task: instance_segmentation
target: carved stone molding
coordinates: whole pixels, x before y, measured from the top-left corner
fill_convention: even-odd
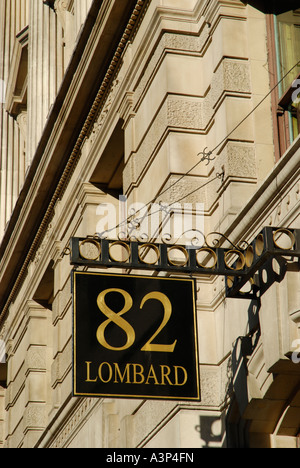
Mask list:
[[[134,93],[132,92],[126,92],[126,93],[119,109],[120,118],[124,120],[123,128],[126,128],[128,124],[129,120],[135,116],[135,114],[133,111],[133,107]]]
[[[63,29],[67,29],[66,28],[67,15],[71,13],[70,8],[70,4],[71,4],[70,0],[55,0],[54,5],[54,9],[56,13],[63,28]]]
[[[25,142],[26,142],[27,136],[27,112],[26,110],[22,110],[18,115],[16,119],[22,135]]]
[[[36,265],[37,265],[42,258],[46,248],[47,246],[48,248],[52,232],[52,224],[50,223],[48,227],[42,242],[37,252],[36,253],[34,261]]]
[[[257,175],[256,159],[254,146],[250,144],[245,143],[233,142],[229,142],[223,152],[219,157],[218,166],[223,166],[225,170],[226,177],[231,177],[245,179],[256,179]]]
[[[45,371],[46,369],[46,347],[44,346],[31,346],[28,351],[26,355],[26,361],[27,373],[30,371]]]
[[[114,79],[112,83],[105,102],[97,119],[94,124],[89,140],[89,143],[93,144],[102,128],[111,108],[112,105],[114,101],[115,96],[120,86],[121,82],[121,78],[119,76]]]
[[[249,64],[242,60],[224,59],[212,77],[212,82],[210,90],[205,97],[196,97],[169,95],[166,100],[162,105],[146,135],[144,136],[137,153],[132,154],[124,170],[124,190],[127,191],[131,184],[136,184],[140,176],[154,156],[154,152],[159,142],[168,128],[174,128],[184,130],[189,130],[200,131],[205,134],[221,101],[228,95],[249,96],[251,92],[250,79]],[[228,164],[230,171],[236,176],[256,178],[256,167],[254,150],[250,145],[238,146],[232,147],[229,153]],[[135,102],[138,90],[133,97]]]
[[[28,38],[29,28],[27,25],[16,37],[11,61],[10,68],[6,91],[6,109],[10,115],[16,118],[19,114],[27,109],[27,96],[28,62]]]
[[[30,403],[26,408],[24,414],[24,432],[25,432],[30,429],[35,429],[39,428],[41,429],[45,429],[46,423],[46,412],[45,405],[42,403]]]
[[[266,219],[265,224],[270,225],[288,225],[297,213],[299,209],[300,189],[300,183],[298,180],[294,185],[290,184],[288,193],[284,194],[281,198],[280,202],[274,207],[270,205],[269,213]]]
[[[209,38],[210,34],[209,26],[206,24],[201,30],[198,36],[170,33],[168,32],[163,35],[161,40],[152,54],[146,69],[143,72],[135,88],[134,103],[134,108],[135,112],[142,96],[151,80],[152,75],[154,74],[159,62],[163,57],[165,51],[180,51],[183,53],[192,53],[196,54],[200,57],[204,53],[204,48]]]
[[[53,388],[55,388],[64,381],[71,369],[72,365],[72,343],[69,341],[61,352],[58,353],[51,367],[51,384]]]
[[[68,416],[67,420],[62,422],[61,429],[59,433],[55,434],[52,441],[50,445],[51,448],[60,448],[67,447],[69,443],[80,428],[80,424],[84,422],[91,410],[92,410],[99,404],[99,400],[91,398],[84,398],[75,406]]]

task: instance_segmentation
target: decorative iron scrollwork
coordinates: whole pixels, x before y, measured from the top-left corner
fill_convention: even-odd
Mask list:
[[[190,245],[180,245],[172,241],[172,236],[168,234],[162,239],[162,243],[154,243],[149,238],[137,239],[135,235],[128,239],[122,239],[114,240],[92,236],[85,238],[71,238],[70,247],[64,248],[63,255],[71,254],[71,264],[76,266],[83,265],[90,267],[114,268],[164,271],[194,274],[222,275],[226,276],[226,293],[227,297],[253,298],[257,287],[254,278],[255,273],[261,270],[271,257],[277,257],[279,261],[286,258],[300,258],[300,229],[274,228],[267,227],[262,230],[251,243],[244,241],[234,243],[224,234],[217,232],[213,232],[205,236],[201,231],[195,231],[195,235]],[[249,291],[243,292],[247,283],[249,284]],[[229,248],[221,247],[227,243]]]
[[[202,155],[201,162],[207,161],[207,164],[205,165],[209,165],[211,161],[215,160],[217,158],[215,157],[212,158],[211,155],[214,153],[211,151],[206,152],[207,148],[207,146],[203,151],[198,153],[198,156]]]

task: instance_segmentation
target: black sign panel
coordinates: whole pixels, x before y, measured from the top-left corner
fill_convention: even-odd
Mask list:
[[[107,274],[74,271],[73,279],[73,396],[84,396],[169,399],[178,400],[200,400],[195,295],[195,282],[191,279],[180,279]]]

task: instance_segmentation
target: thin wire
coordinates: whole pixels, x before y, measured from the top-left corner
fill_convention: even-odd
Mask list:
[[[223,179],[224,175],[224,171],[223,173],[219,173],[214,177],[192,191],[186,194],[171,204],[168,208],[168,214],[170,214],[170,210],[172,207],[174,205],[198,191],[202,189],[211,183],[218,179]],[[160,212],[163,211],[163,208],[159,208],[157,211],[145,213],[142,218],[136,218],[130,222],[135,221],[136,225],[136,227],[140,226],[148,217]],[[103,232],[104,233],[98,233],[101,234],[108,233],[122,226],[122,225],[129,224],[130,219],[134,215],[130,215],[127,219],[123,221],[113,228],[110,229]],[[135,217],[139,212],[148,207],[149,203],[142,208],[137,211],[138,212],[134,213]],[[130,235],[136,228],[133,227],[129,233],[129,237],[131,236]]]
[[[172,203],[174,204],[178,203],[193,194],[199,190],[200,190],[211,183],[218,179],[223,179],[223,177],[225,174],[224,172],[220,174],[219,173],[212,179],[211,179],[205,183],[201,186],[195,189],[182,197],[175,202]]]
[[[203,184],[187,194],[186,194],[179,199],[172,203],[168,208],[167,216],[168,215],[170,215],[172,206],[178,203],[193,194],[199,190],[203,189],[206,186],[218,179],[222,179],[224,175],[224,172],[220,174],[219,173],[213,178]],[[139,226],[144,222],[144,220],[153,215],[162,211],[162,207],[155,212],[148,212],[147,216],[146,213],[142,219],[135,219]],[[129,233],[128,237],[130,237],[131,233],[136,229],[134,228],[133,227]]]
[[[232,134],[233,133],[253,114],[268,97],[272,94],[285,79],[293,70],[299,66],[300,62],[299,60],[276,84],[264,97],[237,125],[215,148],[211,151],[212,153],[228,139]]]
[[[141,208],[134,214],[136,215],[144,209],[149,207],[151,205],[160,197],[168,191],[173,187],[179,183],[182,179],[188,175],[199,165],[201,161],[198,161],[193,167],[168,187],[161,192],[151,200],[142,208]],[[129,222],[132,217],[132,214],[131,216],[127,216],[129,217],[118,224],[113,228],[112,228],[107,231],[103,231],[106,232],[112,231],[114,230]],[[173,203],[178,203],[181,200],[174,202]],[[201,189],[203,187],[199,187],[197,190]],[[190,195],[188,193],[184,198],[187,198],[185,197]]]
[[[188,175],[204,161],[206,160],[211,161],[210,156],[248,119],[261,105],[277,88],[294,69],[299,66],[300,62],[299,60],[276,84],[263,98],[231,131],[227,134],[213,150],[207,153],[205,152],[206,148],[203,152],[198,154],[203,154],[203,157],[192,167],[178,179],[165,189],[156,196],[150,201],[142,208],[135,213],[136,216],[139,212],[153,204],[156,200],[180,182],[184,178]],[[202,186],[199,187],[172,204],[178,203],[187,197],[199,190],[205,187],[207,184],[220,177],[217,175],[213,180],[209,181]],[[106,232],[112,231],[116,229],[129,222],[132,217],[133,216],[129,216],[128,218],[117,225],[113,228]],[[150,214],[149,214],[142,219],[142,221],[147,218]]]

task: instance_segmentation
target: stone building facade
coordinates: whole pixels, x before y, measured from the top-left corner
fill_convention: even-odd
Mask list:
[[[6,0],[0,12],[0,164],[0,363],[0,446],[7,448],[35,447],[46,448],[103,447],[110,448],[299,447],[300,417],[300,305],[299,257],[290,255],[273,264],[274,279],[267,278],[262,294],[254,299],[226,298],[226,276],[197,275],[197,308],[201,402],[102,398],[77,398],[72,396],[72,298],[69,242],[71,238],[92,236],[106,229],[112,237],[119,234],[114,228],[130,215],[131,222],[141,206],[187,204],[195,221],[199,205],[205,236],[216,232],[236,245],[243,239],[250,243],[266,226],[280,228],[283,237],[287,229],[300,229],[299,207],[300,193],[300,149],[297,98],[300,27],[300,12],[292,1],[281,11],[265,11],[264,2],[244,2],[237,0]],[[122,236],[143,235],[144,225],[121,224]],[[149,238],[158,242],[169,232],[159,225]]]

